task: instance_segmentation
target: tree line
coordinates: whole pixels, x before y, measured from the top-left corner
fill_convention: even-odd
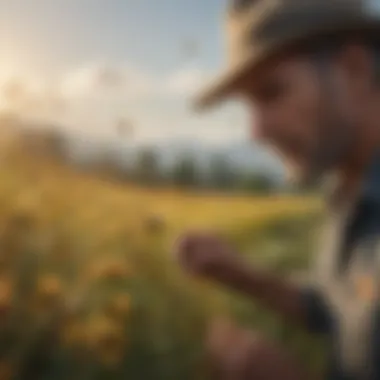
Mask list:
[[[178,188],[195,190],[199,189],[206,190],[249,192],[266,194],[284,190],[272,173],[263,171],[248,171],[233,165],[223,154],[218,153],[210,154],[209,160],[201,165],[197,160],[196,153],[191,154],[185,151],[176,158],[172,165],[162,165],[161,156],[153,147],[144,147],[139,149],[127,165],[122,164],[119,156],[112,151],[100,152],[95,159],[85,163],[73,162],[67,150],[67,142],[62,134],[56,130],[50,129],[39,133],[33,132],[29,133],[23,132],[24,140],[27,144],[22,148],[31,150],[40,155],[57,158],[63,162],[73,165],[82,170],[89,171],[108,179],[112,180],[139,184],[150,187],[173,186]]]
[[[210,159],[206,166],[198,164],[195,154],[184,152],[178,157],[172,165],[162,165],[159,154],[152,148],[141,148],[135,156],[133,162],[126,166],[118,165],[115,161],[115,157],[110,155],[109,159],[103,159],[102,163],[96,165],[96,171],[101,172],[105,176],[116,179],[133,182],[151,187],[160,186],[173,186],[184,189],[205,189],[223,191],[246,191],[258,193],[267,193],[274,192],[279,190],[279,185],[272,173],[266,173],[263,171],[246,171],[231,164],[228,159],[221,154],[210,155]]]

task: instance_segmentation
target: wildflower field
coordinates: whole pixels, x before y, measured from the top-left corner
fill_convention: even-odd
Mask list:
[[[0,379],[92,379],[195,380],[208,379],[203,342],[208,323],[216,316],[227,315],[242,324],[265,331],[302,355],[309,365],[317,368],[323,358],[318,353],[320,343],[286,326],[252,302],[205,281],[186,277],[178,268],[172,256],[171,248],[177,236],[188,229],[201,228],[213,229],[225,235],[253,265],[267,266],[286,275],[307,267],[321,208],[319,200],[309,197],[281,196],[263,197],[181,193],[173,190],[156,190],[142,189],[132,185],[113,184],[53,163],[27,157],[21,152],[15,152],[2,159],[0,167]]]

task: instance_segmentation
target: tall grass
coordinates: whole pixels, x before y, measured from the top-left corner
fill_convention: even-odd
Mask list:
[[[181,231],[193,228],[211,228],[222,232],[255,265],[264,265],[283,274],[307,268],[312,242],[311,234],[318,222],[320,203],[317,199],[285,196],[266,198],[208,195],[193,195],[168,190],[152,191],[132,186],[109,184],[58,165],[26,157],[19,152],[9,156],[0,169],[0,379],[155,379],[207,379],[207,366],[204,361],[203,345],[206,328],[212,318],[221,314],[230,315],[240,323],[263,330],[296,350],[314,368],[321,366],[319,343],[286,326],[254,303],[207,282],[186,277],[172,260],[171,245]]]

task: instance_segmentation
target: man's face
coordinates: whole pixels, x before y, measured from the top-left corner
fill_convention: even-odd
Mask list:
[[[301,181],[314,181],[319,178],[327,171],[341,164],[344,159],[349,152],[356,138],[356,132],[357,120],[355,86],[346,73],[339,65],[320,65],[309,58],[295,55],[290,57],[283,57],[261,68],[244,82],[243,96],[247,102],[254,117],[253,130],[254,137],[274,148],[297,173],[297,179]]]

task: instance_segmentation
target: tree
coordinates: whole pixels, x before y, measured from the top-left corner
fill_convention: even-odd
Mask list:
[[[268,193],[273,191],[275,186],[273,180],[269,176],[264,173],[257,172],[255,173],[251,173],[245,176],[241,182],[241,187],[245,190],[251,191],[257,193],[263,194]]]
[[[185,155],[178,160],[178,162],[173,171],[173,177],[174,183],[180,186],[188,187],[192,187],[197,185],[199,179],[198,177],[198,173],[196,165],[194,158],[189,155]]]
[[[134,171],[136,180],[145,184],[152,184],[157,183],[160,179],[160,172],[158,156],[155,151],[151,148],[145,148],[140,151],[138,155],[137,160]]]
[[[219,154],[212,158],[211,165],[211,171],[210,176],[212,185],[218,189],[223,190],[232,189],[235,185],[236,177],[233,169],[231,165],[226,158]]]

